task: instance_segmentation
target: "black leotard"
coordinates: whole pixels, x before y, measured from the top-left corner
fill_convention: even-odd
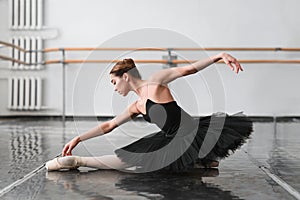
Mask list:
[[[224,158],[229,155],[230,151],[234,151],[242,145],[249,136],[253,130],[251,120],[244,115],[242,117],[230,116],[225,113],[220,114],[215,114],[195,119],[187,113],[178,105],[176,101],[172,101],[167,103],[157,103],[147,98],[146,105],[146,112],[142,117],[148,122],[156,124],[161,130],[161,131],[148,135],[122,148],[115,150],[115,152],[124,162],[138,167],[139,171],[146,172],[160,170],[182,171],[193,167],[196,162],[200,160],[203,164],[209,160],[215,160]]]

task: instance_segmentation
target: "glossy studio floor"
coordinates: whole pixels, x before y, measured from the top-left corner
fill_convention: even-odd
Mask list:
[[[299,180],[300,172],[299,150],[298,145],[300,141],[299,134],[300,122],[297,118],[281,119],[254,119],[254,131],[252,137],[234,154],[220,162],[219,169],[208,169],[198,168],[187,172],[177,173],[147,173],[141,174],[129,173],[113,170],[96,170],[89,168],[81,167],[77,170],[47,172],[43,165],[48,160],[59,154],[61,149],[66,142],[81,131],[90,128],[92,122],[88,120],[70,120],[64,123],[59,119],[24,119],[1,119],[0,124],[0,150],[1,160],[0,167],[1,171],[0,190],[1,199],[131,199],[271,199],[299,199],[300,184]],[[79,145],[74,154],[83,156],[94,155],[103,155],[112,153],[114,149],[137,139],[145,134],[135,128],[133,124],[128,124],[124,128],[133,134],[126,135],[119,129],[103,137],[92,139]],[[146,122],[139,120],[135,122],[140,126],[146,126]],[[146,128],[148,133],[156,128],[151,126]]]

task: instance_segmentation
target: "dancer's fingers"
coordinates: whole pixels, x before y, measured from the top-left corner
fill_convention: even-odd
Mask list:
[[[65,146],[62,152],[62,156],[66,156],[68,154],[69,150],[69,145],[68,144],[66,145]]]
[[[238,62],[234,63],[236,68],[236,73],[238,73],[240,69],[237,64],[237,63]]]
[[[236,67],[236,73],[240,72],[238,71],[243,71],[243,70],[239,62],[237,61],[234,62],[234,63]]]
[[[66,153],[67,156],[71,156],[72,154],[72,149],[70,145]]]
[[[225,53],[222,58],[225,63],[226,64],[230,67],[233,72],[234,70],[237,74],[239,71],[243,71],[243,70],[240,64],[235,58],[230,55]]]
[[[229,65],[232,70],[233,71],[234,71],[234,67],[233,66],[229,61],[227,65]]]
[[[67,156],[72,156],[72,151],[71,150],[67,152]]]
[[[223,57],[223,60],[227,66],[228,65],[231,69],[233,72],[234,68],[231,64],[227,57]]]
[[[243,69],[238,61],[236,64],[240,71],[243,71]]]

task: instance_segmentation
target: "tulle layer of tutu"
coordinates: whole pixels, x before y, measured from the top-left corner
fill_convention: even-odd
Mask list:
[[[200,162],[205,165],[213,160],[219,160],[229,156],[232,153],[243,145],[250,136],[253,130],[253,124],[249,117],[241,113],[230,115],[223,113],[214,113],[214,114],[197,119],[193,119],[196,126],[191,129],[185,127],[182,129],[179,128],[177,132],[171,137],[167,136],[164,131],[153,133],[115,151],[118,157],[123,161],[133,166],[136,166],[140,172],[148,172],[160,170],[174,171],[175,172],[187,170],[194,167],[194,164]]]

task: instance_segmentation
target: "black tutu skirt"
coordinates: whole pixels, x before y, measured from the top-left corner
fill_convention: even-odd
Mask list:
[[[232,115],[229,115],[225,113],[214,113],[214,114],[191,120],[175,130],[173,135],[168,135],[163,130],[146,136],[124,147],[115,150],[116,155],[124,162],[136,167],[136,172],[149,172],[161,170],[165,170],[174,172],[183,171],[193,168],[195,164],[200,162],[205,165],[213,160],[219,160],[227,157],[243,145],[250,136],[253,129],[253,123],[250,118],[241,113]]]

